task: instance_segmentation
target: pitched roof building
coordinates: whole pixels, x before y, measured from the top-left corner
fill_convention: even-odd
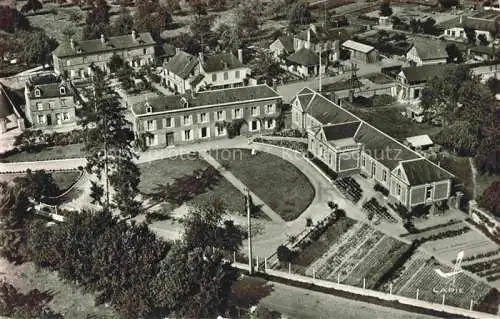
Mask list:
[[[109,70],[108,64],[114,54],[119,56],[132,67],[139,67],[153,62],[155,42],[149,33],[137,33],[134,31],[130,34],[106,38],[103,34],[99,39],[84,40],[78,41],[72,39],[61,43],[52,53],[53,58],[54,70],[57,74],[72,78],[87,78],[91,73],[90,66],[92,64],[106,72],[110,71]]]
[[[448,55],[446,49],[447,43],[444,41],[425,38],[416,37],[414,40],[412,45],[406,54],[407,60],[417,66],[427,65],[434,64],[443,64],[447,62]]]
[[[165,96],[132,105],[132,109],[134,130],[140,138],[144,138],[147,146],[154,147],[163,147],[187,143],[248,133],[255,133],[275,130],[281,106],[281,96],[267,85],[259,85],[206,91],[190,94]]]
[[[453,175],[435,164],[429,161],[403,144],[314,91],[309,89],[300,91],[292,101],[292,126],[308,133],[308,151],[327,165],[332,170],[342,175],[361,173],[389,190],[389,199],[395,203],[399,203],[410,209],[418,205],[439,205],[450,197]]]

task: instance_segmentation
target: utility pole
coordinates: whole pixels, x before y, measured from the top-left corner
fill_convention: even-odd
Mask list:
[[[322,47],[320,43],[319,62],[319,91],[321,94],[322,88],[322,71],[321,73],[322,65]]]
[[[247,211],[248,227],[248,250],[249,270],[248,269],[249,273],[251,276],[253,273],[253,265],[252,244],[251,223],[251,207],[250,203],[251,199],[250,194],[248,189],[246,189],[246,207]]]

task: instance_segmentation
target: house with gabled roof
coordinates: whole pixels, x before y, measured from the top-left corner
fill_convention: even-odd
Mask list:
[[[91,66],[93,65],[98,68],[107,73],[109,70],[108,64],[114,54],[119,56],[132,67],[138,67],[152,63],[154,58],[156,42],[153,39],[150,33],[138,33],[133,30],[131,34],[111,37],[107,38],[103,35],[98,39],[85,40],[77,41],[72,39],[61,43],[52,53],[53,59],[54,71],[58,74],[70,79],[87,78],[92,74]]]
[[[484,35],[489,42],[493,41],[500,31],[500,15],[494,11],[481,11],[470,16],[461,15],[457,18],[446,21],[440,24],[441,29],[443,29],[443,36],[448,39],[463,41],[468,40],[464,29],[469,28],[474,31],[476,38],[480,35]]]
[[[25,98],[26,104],[25,113],[28,120],[31,124],[33,128],[48,128],[52,129],[76,124],[76,108],[78,99],[77,94],[70,83],[59,77],[52,75],[46,75],[44,76],[36,76],[29,79],[25,84]]]
[[[189,91],[197,92],[201,90],[227,88],[244,86],[250,73],[250,69],[243,64],[243,59],[242,50],[238,50],[238,58],[229,52],[225,52],[206,55],[201,53],[196,57],[186,52],[178,50],[175,56],[171,58],[168,62],[164,64],[162,73],[162,83],[177,93],[183,94]]]
[[[316,92],[308,88],[304,88],[291,100],[292,110],[292,123],[298,128],[308,133],[308,151],[334,171],[342,175],[361,173],[370,179],[384,187],[389,191],[389,200],[402,205],[409,209],[419,205],[440,205],[450,197],[454,175],[426,159],[403,144]]]
[[[375,63],[378,59],[378,51],[372,46],[352,40],[348,40],[341,44],[341,48],[349,52],[350,59],[358,62],[365,63]]]
[[[284,35],[277,38],[269,47],[270,50],[273,54],[276,59],[290,54],[294,52],[295,51],[294,46],[294,40],[292,36],[288,35]]]
[[[412,65],[419,66],[433,64],[446,64],[448,56],[446,49],[447,43],[444,41],[427,38],[416,37],[413,41],[412,45],[409,49],[406,54],[406,58]]]
[[[256,85],[225,89],[201,91],[196,93],[167,96],[162,96],[132,105],[131,110],[133,117],[133,126],[138,138],[143,138],[148,147],[169,147],[177,145],[228,137],[230,127],[238,132],[235,134],[253,134],[274,130],[277,126],[277,119],[280,115],[282,98],[276,91],[266,85]]]

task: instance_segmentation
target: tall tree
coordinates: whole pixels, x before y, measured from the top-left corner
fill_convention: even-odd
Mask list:
[[[464,61],[462,53],[460,51],[456,45],[457,44],[452,43],[446,46],[446,51],[448,56],[447,59],[447,63],[455,63],[459,64],[463,62]]]
[[[387,17],[391,16],[393,13],[393,11],[390,5],[390,4],[389,0],[384,0],[380,6],[379,13],[380,11],[380,16]]]
[[[140,32],[150,32],[155,39],[159,39],[160,35],[172,21],[172,17],[170,12],[168,8],[159,4],[158,0],[151,1],[145,0],[141,0],[136,2],[137,11],[134,17],[135,21],[135,29]]]
[[[214,45],[213,41],[215,38],[211,29],[215,21],[213,16],[202,16],[194,19],[193,20],[190,25],[190,30],[192,34],[193,38],[197,39],[201,43],[203,47]]]
[[[259,14],[261,10],[257,3],[251,2],[253,3],[248,3],[240,6],[237,11],[236,16],[236,24],[238,29],[240,33],[246,36],[251,35],[260,30],[260,27],[262,22]]]
[[[134,20],[130,12],[131,11],[126,8],[121,8],[118,16],[114,22],[113,21],[112,29],[112,33],[115,35],[121,35],[130,34],[131,32],[134,28]]]
[[[106,35],[109,33],[110,12],[110,7],[105,0],[97,0],[92,2],[92,9],[88,13],[86,20],[86,25],[83,31],[83,36],[85,39],[89,39],[100,38],[101,34]]]
[[[471,44],[475,45],[476,43],[476,33],[474,29],[470,27],[464,27],[464,31],[467,38],[469,44]]]
[[[219,48],[223,51],[227,51],[234,52],[242,46],[242,42],[241,37],[242,37],[241,30],[235,26],[231,26],[227,24],[221,23],[218,27],[215,32],[219,36],[217,37]]]
[[[47,63],[51,62],[50,54],[57,46],[57,42],[54,38],[50,38],[42,31],[37,31],[39,32],[23,33],[24,44],[25,44],[22,56],[22,58],[26,63],[31,64],[39,64],[44,65]]]
[[[16,9],[9,6],[0,5],[0,30],[3,30],[9,33],[13,33],[17,30],[30,30],[31,28],[29,20],[20,12]]]
[[[313,19],[307,2],[301,0],[293,4],[288,14],[288,18],[290,26],[302,25],[311,23]]]
[[[483,136],[477,149],[474,159],[476,166],[481,173],[496,174],[500,174],[500,130],[497,124],[496,128],[492,128],[488,130],[483,130]]]
[[[121,105],[117,93],[112,89],[107,80],[104,73],[97,68],[93,68],[92,91],[89,95],[89,100],[83,110],[82,123],[86,135],[85,146],[87,157],[87,170],[96,174],[100,179],[104,177],[105,202],[106,207],[110,205],[110,185],[114,188],[120,206],[124,205],[126,200],[129,205],[136,207],[135,198],[139,175],[139,169],[132,169],[135,165],[132,161],[137,157],[132,145],[134,138],[130,123],[126,120],[124,114],[125,108]],[[127,199],[123,198],[126,193]]]
[[[498,180],[489,185],[488,187],[481,196],[479,201],[482,206],[487,209],[496,216],[500,218],[500,180]]]

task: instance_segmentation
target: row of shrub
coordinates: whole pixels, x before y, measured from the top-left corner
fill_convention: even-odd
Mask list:
[[[273,136],[286,137],[303,138],[307,137],[307,133],[305,132],[303,132],[297,129],[286,129],[279,131],[275,131],[265,135]]]
[[[414,241],[420,245],[426,242],[431,241],[439,240],[454,237],[459,236],[468,232],[471,230],[468,226],[464,226],[463,228],[456,230],[451,230],[443,232],[426,237],[420,238]]]
[[[277,146],[291,149],[302,153],[307,151],[307,143],[303,142],[296,141],[280,140],[272,140],[258,137],[253,140],[255,142],[263,143]]]
[[[334,171],[325,163],[319,159],[315,157],[312,153],[308,152],[307,155],[308,158],[322,171],[333,180],[336,180],[338,177],[338,173]]]
[[[74,130],[67,132],[58,132],[46,133],[41,130],[28,130],[23,132],[15,138],[14,145],[19,151],[38,151],[42,148],[54,146],[64,146],[68,145],[73,144],[83,143],[85,138],[84,131],[80,130]]]
[[[387,197],[389,194],[389,190],[381,185],[377,183],[376,183],[373,188],[375,191],[379,192],[385,196]]]

